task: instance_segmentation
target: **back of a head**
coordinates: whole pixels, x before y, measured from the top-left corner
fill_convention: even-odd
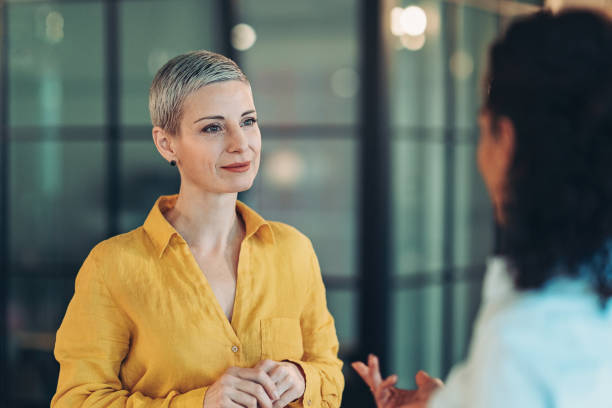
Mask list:
[[[612,294],[612,275],[609,246],[612,235],[612,23],[604,16],[587,10],[570,10],[557,14],[542,12],[521,19],[512,24],[504,35],[490,48],[489,91],[485,105],[495,117],[506,116],[513,122],[516,134],[514,158],[508,176],[504,213],[506,221],[501,230],[502,253],[508,257],[515,269],[517,288],[539,288],[553,276],[587,274],[604,300]]]

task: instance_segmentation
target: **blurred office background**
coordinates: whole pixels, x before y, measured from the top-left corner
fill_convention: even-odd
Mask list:
[[[472,0],[315,0],[301,1],[279,0],[0,0],[1,19],[1,216],[2,384],[1,407],[47,407],[55,388],[59,368],[52,355],[54,337],[73,292],[74,279],[82,261],[98,241],[141,225],[157,196],[178,191],[178,173],[159,156],[152,144],[148,111],[148,87],[157,69],[172,56],[194,49],[209,49],[234,57],[252,82],[264,143],[262,166],[255,187],[240,197],[267,218],[291,223],[313,239],[327,287],[328,305],[335,317],[347,382],[343,407],[372,406],[366,390],[347,364],[373,350],[382,356],[384,373],[398,372],[401,387],[413,387],[413,375],[419,368],[445,378],[451,365],[465,357],[473,319],[479,304],[484,264],[494,245],[494,228],[489,201],[475,165],[478,117],[488,45],[513,16],[539,9],[544,1]]]

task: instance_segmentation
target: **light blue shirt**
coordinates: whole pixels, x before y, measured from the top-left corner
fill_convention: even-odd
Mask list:
[[[444,388],[437,392],[429,402],[428,408],[612,408],[612,301],[603,309],[598,298],[583,279],[555,278],[542,289],[535,291],[516,291],[503,258],[497,257],[489,261],[483,289],[483,301],[475,326],[467,360],[452,370]]]

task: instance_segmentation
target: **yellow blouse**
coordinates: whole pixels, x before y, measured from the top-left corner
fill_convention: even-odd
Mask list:
[[[175,204],[177,196],[159,197],[142,227],[102,242],[89,253],[76,278],[75,292],[56,337],[55,356],[60,365],[57,391],[51,402],[51,408],[100,407],[146,407],[201,408],[207,388],[231,366],[252,367],[263,359],[288,360],[300,365],[305,374],[306,386],[303,398],[291,404],[292,407],[339,407],[344,384],[341,371],[342,363],[337,357],[338,345],[333,319],[326,306],[325,292],[317,259],[309,239],[292,227],[281,223],[267,221],[242,203],[237,202],[237,211],[243,218],[247,230],[239,255],[236,295],[232,320],[228,321],[204,275],[198,266],[186,242],[163,216],[162,212]]]

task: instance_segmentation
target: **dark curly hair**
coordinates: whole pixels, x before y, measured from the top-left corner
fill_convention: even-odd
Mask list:
[[[587,274],[603,302],[612,296],[612,271],[610,247],[612,235],[612,24],[608,18],[593,11],[575,9],[556,14],[544,11],[519,19],[511,25],[503,36],[492,45],[489,64],[489,86],[485,106],[495,119],[504,116],[511,120],[515,129],[515,150],[507,181],[503,210],[505,221],[500,227],[500,252],[508,258],[515,274],[515,282],[518,289],[539,288],[551,278],[560,275],[576,276]]]

